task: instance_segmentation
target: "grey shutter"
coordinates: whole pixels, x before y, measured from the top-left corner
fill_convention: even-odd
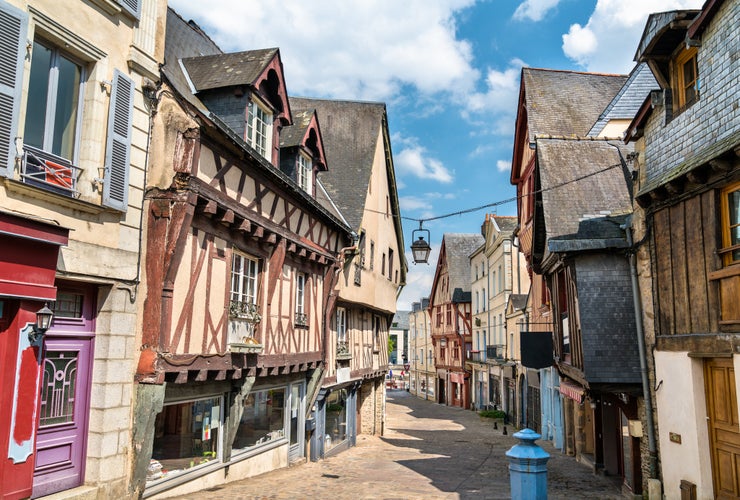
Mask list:
[[[27,25],[27,14],[15,8],[0,0],[0,176],[12,176],[13,172],[16,152],[15,141],[17,134],[17,125],[21,96],[22,74]]]
[[[117,3],[125,10],[131,14],[137,18],[135,19],[140,19],[141,9],[141,4],[143,0],[116,0]]]
[[[126,212],[127,208],[129,170],[132,129],[132,122],[134,95],[134,81],[119,71],[115,69],[113,80],[108,121],[108,135],[106,148],[103,204],[109,207]]]

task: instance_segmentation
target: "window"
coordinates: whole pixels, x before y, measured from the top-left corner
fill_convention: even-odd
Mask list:
[[[75,161],[75,148],[79,133],[79,120],[81,112],[81,89],[84,73],[82,65],[55,48],[51,48],[35,40],[33,46],[24,137],[25,144],[53,154],[70,161]]]
[[[253,96],[253,100],[248,104],[247,136],[246,141],[251,146],[262,156],[269,161],[271,161],[272,145],[272,113],[267,106]]]
[[[482,310],[485,312],[487,309],[486,295],[486,291],[484,288],[482,291]]]
[[[503,270],[501,265],[499,265],[498,270],[498,277],[499,281],[498,285],[499,293],[504,291],[504,275]]]
[[[232,318],[246,315],[257,313],[256,301],[258,278],[258,261],[239,253],[234,252],[232,260],[231,287],[230,305]]]
[[[475,293],[475,310],[476,314],[480,312],[479,305],[479,293],[477,290]]]
[[[371,240],[370,245],[370,258],[369,269],[372,270],[374,269],[374,263],[375,245],[374,241]]]
[[[680,112],[693,104],[699,99],[700,85],[697,62],[697,47],[691,47],[683,50],[676,59],[675,68],[675,87],[674,91],[675,95],[676,112]]]
[[[373,351],[379,351],[381,343],[380,342],[381,325],[380,321],[380,317],[376,316],[373,316],[373,327],[374,331],[373,338]]]
[[[177,475],[210,462],[221,460],[221,435],[222,397],[211,397],[187,402],[165,403],[162,411],[156,416],[152,455],[152,459],[147,472],[147,483]]]
[[[303,153],[298,154],[297,167],[297,173],[298,183],[301,188],[309,194],[312,194],[312,162],[310,158]]]
[[[345,308],[338,307],[336,311],[336,324],[337,338],[338,342],[342,343],[346,343],[347,339],[346,334],[346,312]]]
[[[441,306],[438,306],[436,309],[436,327],[440,327],[442,324],[442,310]]]
[[[452,305],[447,303],[446,308],[446,324],[451,326],[452,322]]]
[[[283,387],[270,389],[254,391],[244,398],[242,412],[233,445],[234,450],[242,450],[262,445],[285,437],[285,395],[287,390]]]
[[[723,261],[724,265],[728,265],[740,263],[740,183],[729,186],[722,191],[721,197],[722,223],[722,248],[720,252],[723,256]]]
[[[391,280],[393,276],[394,257],[394,253],[393,249],[389,248],[388,259],[388,266],[389,270],[388,275],[388,279]]]
[[[386,267],[386,254],[384,253],[382,254],[381,269],[381,274],[384,275],[385,275]]]
[[[497,283],[496,276],[496,271],[494,271],[492,277],[492,281],[493,293],[496,294],[496,287]]]
[[[296,278],[296,296],[295,319],[295,324],[298,326],[308,326],[308,320],[305,303],[305,298],[306,288],[305,290],[306,279],[305,274],[299,273]]]
[[[348,415],[347,408],[349,393],[347,389],[339,389],[331,392],[326,398],[325,427],[326,436],[324,436],[325,452],[330,450],[347,440],[347,419]]]
[[[422,349],[420,349],[419,360],[420,364],[423,365],[424,363],[424,350]]]

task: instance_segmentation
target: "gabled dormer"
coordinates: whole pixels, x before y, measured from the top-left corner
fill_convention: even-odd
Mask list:
[[[188,79],[192,91],[208,109],[218,117],[261,156],[276,167],[279,161],[279,138],[281,129],[292,124],[292,120],[279,49],[271,48],[226,54],[219,54],[185,58],[181,60],[181,65]]]
[[[280,169],[291,178],[305,191],[310,195],[315,196],[315,186],[316,174],[327,170],[323,141],[320,130],[317,114],[313,108],[294,111],[292,125],[284,128],[280,136]]]
[[[662,95],[653,98],[655,102],[665,105],[666,123],[699,100],[701,91],[700,84],[700,69],[697,63],[697,48],[700,44],[699,40],[689,38],[688,29],[700,13],[700,10],[680,10],[650,14],[635,56],[635,61],[639,63],[646,62],[649,66],[662,91]]]

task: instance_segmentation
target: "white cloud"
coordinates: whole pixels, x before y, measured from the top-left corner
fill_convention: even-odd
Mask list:
[[[212,0],[205,9],[201,3],[188,0],[171,0],[170,4],[185,19],[194,19],[226,52],[279,46],[289,93],[293,95],[387,101],[396,97],[403,86],[410,86],[427,95],[459,89],[468,90],[479,78],[472,62],[472,48],[469,42],[456,38],[455,14],[474,4],[476,0],[410,0],[403,2],[392,0],[371,0],[360,2],[348,2],[344,0],[327,0],[320,2],[306,2],[302,0],[266,1]]]
[[[415,196],[402,196],[398,198],[401,207],[401,211],[405,213],[405,212],[417,210],[430,210],[433,208],[431,204],[427,199],[423,199]]]
[[[496,164],[497,170],[500,172],[510,172],[511,170],[511,161],[502,160],[498,160]]]
[[[514,19],[521,20],[529,19],[536,22],[542,20],[547,13],[558,5],[559,0],[526,0],[521,4],[520,4],[513,15]]]
[[[649,14],[655,12],[667,11],[677,9],[700,8],[704,0],[598,0],[595,9],[585,26],[578,24],[571,25],[568,33],[563,35],[563,53],[588,71],[615,73],[628,73],[634,65],[633,57]]]
[[[469,119],[473,115],[486,118],[488,122],[481,126],[481,130],[486,130],[497,135],[508,136],[513,135],[513,128],[515,121],[519,90],[519,80],[522,67],[526,66],[525,62],[519,59],[512,59],[504,69],[488,68],[486,75],[485,83],[486,87],[484,92],[476,92],[467,96],[467,108],[466,115]]]
[[[417,144],[407,142],[397,154],[394,154],[394,162],[396,170],[400,175],[410,175],[422,179],[428,179],[443,183],[451,183],[453,180],[453,175],[444,165],[440,160],[428,156],[427,150],[423,147]]]

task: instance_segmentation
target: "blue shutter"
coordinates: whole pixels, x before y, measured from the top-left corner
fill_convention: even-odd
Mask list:
[[[132,122],[134,95],[134,83],[130,78],[119,71],[115,69],[113,81],[108,121],[108,135],[106,148],[103,205],[125,212],[127,208],[129,170],[132,129]]]
[[[141,9],[141,4],[142,0],[116,0],[116,4],[117,3],[125,10],[131,14],[137,18],[135,19],[140,19]]]
[[[21,11],[0,0],[0,176],[12,176],[16,154],[15,141],[17,135],[17,126],[20,103],[23,62],[24,58],[27,22],[27,15]]]

